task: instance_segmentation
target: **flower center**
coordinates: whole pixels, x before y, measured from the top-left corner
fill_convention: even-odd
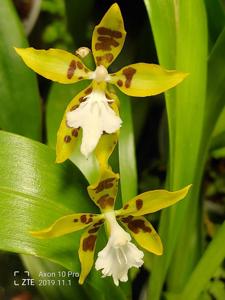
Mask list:
[[[112,276],[115,284],[118,286],[120,281],[124,282],[128,280],[128,270],[132,267],[139,268],[143,263],[143,252],[138,249],[131,241],[131,237],[117,222],[114,211],[111,211],[104,214],[105,219],[110,233],[109,239],[105,248],[98,253],[98,257],[96,261],[95,266],[96,270],[102,270],[103,277],[108,276]]]
[[[118,223],[115,216],[115,212],[113,211],[103,214],[105,215],[105,219],[109,226],[110,234],[110,235],[112,239],[113,246],[116,248],[118,248],[124,245],[129,241],[131,240],[131,238],[130,236]]]
[[[93,72],[91,74],[89,78],[92,79],[96,80],[98,82],[102,82],[106,81],[104,82],[110,81],[110,75],[108,73],[107,69],[102,65],[98,66],[97,66],[96,70]]]

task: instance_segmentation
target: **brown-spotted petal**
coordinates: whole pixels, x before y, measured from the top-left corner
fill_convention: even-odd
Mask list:
[[[79,280],[79,284],[83,284],[91,269],[93,265],[95,248],[96,244],[97,236],[98,231],[103,223],[104,223],[104,219],[99,218],[99,220],[88,227],[82,235],[80,241],[79,253],[79,257],[81,264],[81,272]]]
[[[119,175],[114,173],[110,168],[105,168],[107,169],[102,169],[101,172],[100,178],[97,182],[93,184],[88,187],[88,192],[90,197],[101,210],[101,211],[105,212],[113,210],[115,201],[117,195],[118,189],[118,185]]]
[[[111,83],[116,85],[122,92],[130,96],[144,97],[159,94],[175,86],[181,82],[188,74],[186,73],[180,72],[173,70],[167,70],[160,66],[159,65],[142,63],[138,63],[127,66],[123,68],[119,71],[111,75]]]
[[[161,240],[159,236],[153,227],[150,222],[148,222],[146,218],[142,217],[135,217],[130,215],[128,216],[119,218],[119,219],[130,233],[132,236],[140,246],[148,251],[153,253],[157,255],[162,255],[163,251],[163,248]]]
[[[84,213],[77,213],[75,214],[67,215],[62,217],[55,221],[52,225],[45,229],[37,231],[34,231],[30,232],[34,237],[46,239],[44,238],[50,238],[59,237],[64,235],[70,233],[80,230],[86,227],[99,220],[100,216],[96,214]]]
[[[118,215],[128,215],[139,216],[147,214],[156,212],[157,211],[170,206],[185,198],[191,186],[190,184],[182,189],[172,192],[165,190],[155,190],[146,192],[139,195],[128,201],[118,213]]]
[[[119,54],[124,44],[126,33],[124,28],[124,24],[120,9],[117,3],[114,3],[109,9],[104,16],[99,24],[95,28],[93,33],[92,42],[92,49],[96,64],[97,65],[102,65],[107,68],[116,58]]]
[[[80,105],[81,103],[85,102],[87,98],[86,97],[92,93],[93,89],[92,84],[87,87],[87,88],[76,95],[68,105],[65,112],[61,123],[57,134],[56,155],[56,161],[57,163],[61,163],[63,162],[71,156],[76,146],[78,146],[78,142],[81,138],[82,133],[80,129],[81,128],[78,128],[70,127],[67,121],[67,113],[75,111]]]
[[[37,50],[33,48],[15,48],[16,52],[21,56],[26,65],[40,75],[50,80],[65,84],[74,83],[84,79],[89,79],[89,75],[91,71],[86,67],[78,57],[64,50],[57,49],[41,50]]]

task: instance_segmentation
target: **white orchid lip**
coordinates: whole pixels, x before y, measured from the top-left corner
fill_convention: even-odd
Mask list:
[[[108,82],[112,79],[111,78],[106,68],[102,65],[98,66],[97,66],[95,71],[90,73],[89,78],[90,79],[94,80],[98,82]]]
[[[98,253],[98,257],[96,261],[95,266],[96,270],[102,270],[103,277],[112,276],[114,281],[115,285],[119,286],[119,281],[126,282],[128,279],[128,270],[132,267],[140,268],[143,263],[143,259],[144,255],[131,241],[131,236],[120,226],[116,220],[115,211],[104,213],[106,222],[108,224],[110,232],[110,236],[108,242],[106,246],[103,250]]]
[[[121,127],[122,121],[116,114],[109,104],[112,100],[107,99],[104,91],[99,89],[95,89],[88,95],[84,99],[85,101],[81,103],[79,107],[72,111],[66,113],[66,121],[68,126],[72,128],[82,128],[83,132],[82,140],[81,145],[81,152],[84,156],[88,157],[92,153],[96,147],[102,134],[106,133],[110,134],[115,132]]]

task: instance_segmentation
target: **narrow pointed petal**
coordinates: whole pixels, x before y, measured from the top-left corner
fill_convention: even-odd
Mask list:
[[[154,95],[159,94],[179,84],[188,74],[180,72],[173,70],[167,70],[160,66],[159,65],[142,63],[138,63],[127,66],[123,68],[119,71],[111,75],[111,83],[116,85],[122,92],[130,96],[134,96],[141,97]]]
[[[81,128],[75,128],[68,126],[67,119],[67,113],[73,111],[78,108],[83,101],[85,101],[85,97],[91,93],[93,89],[92,84],[87,87],[87,88],[76,95],[68,105],[65,112],[61,123],[57,134],[56,156],[56,161],[57,163],[61,163],[63,162],[71,156],[73,152],[75,147],[78,146],[82,133],[80,129]]]
[[[39,238],[52,238],[57,237],[80,230],[90,225],[99,220],[100,216],[98,215],[91,214],[87,213],[76,213],[78,214],[73,214],[64,216],[55,221],[51,226],[45,229],[38,231],[33,231],[31,232],[32,236]]]
[[[89,74],[91,71],[86,68],[80,59],[76,56],[64,50],[57,49],[41,50],[37,50],[33,48],[15,48],[16,52],[21,56],[26,65],[40,75],[50,80],[65,84],[74,83],[81,80],[89,78]]]
[[[90,197],[101,210],[103,212],[105,212],[113,210],[115,201],[117,194],[118,190],[118,186],[119,174],[116,174],[108,168],[104,168],[106,169],[102,169],[100,178],[97,183],[93,184],[88,187],[88,192]]]
[[[153,253],[157,255],[162,255],[163,251],[163,248],[161,240],[159,236],[153,227],[150,222],[148,222],[146,218],[142,217],[134,217],[130,215],[129,216],[123,217],[119,219],[130,233],[132,236],[140,246],[148,251]]]
[[[91,269],[93,265],[94,259],[94,255],[97,237],[98,231],[103,223],[104,223],[104,219],[99,219],[99,221],[94,223],[89,227],[88,227],[82,235],[80,241],[80,245],[78,255],[79,253],[79,257],[81,264],[81,272],[79,280],[79,284],[83,284]]]
[[[184,188],[173,192],[172,192],[165,190],[159,190],[149,191],[141,194],[128,201],[124,206],[117,214],[126,215],[139,216],[155,212],[162,209],[170,206],[185,198],[191,186],[192,185],[189,185]]]
[[[92,49],[96,64],[97,65],[102,65],[107,68],[116,58],[119,54],[124,44],[126,33],[124,27],[123,19],[121,13],[120,9],[117,3],[114,3],[109,9],[104,16],[99,24],[95,28],[93,33],[92,42]]]
[[[103,134],[95,150],[95,154],[98,160],[100,165],[100,169],[107,169],[108,167],[108,160],[115,148],[117,144],[119,136],[119,129],[117,132],[110,134]]]

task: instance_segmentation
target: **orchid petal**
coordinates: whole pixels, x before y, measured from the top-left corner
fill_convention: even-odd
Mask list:
[[[97,183],[91,184],[88,188],[88,192],[90,197],[101,210],[103,212],[112,211],[114,207],[114,205],[118,190],[118,185],[119,175],[115,173],[108,168],[104,169],[102,169],[100,178]]]
[[[110,83],[114,84],[124,93],[130,96],[144,97],[159,94],[175,86],[181,82],[188,74],[180,72],[173,70],[167,70],[160,66],[159,65],[142,63],[136,63],[123,68],[119,71],[111,75],[111,79]]]
[[[148,251],[153,253],[157,255],[162,255],[163,249],[162,243],[160,238],[159,236],[153,227],[150,222],[148,222],[146,218],[142,217],[138,217],[129,216],[120,218],[120,219],[128,231],[140,246]]]
[[[126,32],[125,32],[123,20],[119,6],[115,2],[109,9],[104,16],[99,24],[95,28],[93,33],[92,42],[92,49],[96,64],[97,65],[102,65],[108,67],[116,58],[119,54],[123,46],[125,40]]]
[[[80,230],[90,225],[99,220],[100,216],[95,214],[83,213],[76,213],[78,214],[73,214],[64,216],[55,221],[51,226],[45,229],[38,231],[33,231],[31,232],[32,236],[39,238],[50,238],[59,237],[64,235],[70,233]]]
[[[16,52],[21,56],[26,65],[40,75],[46,78],[57,82],[66,84],[73,83],[77,82],[84,79],[89,79],[89,75],[91,71],[86,67],[78,57],[64,50],[57,49],[41,50],[37,50],[33,48],[15,48]]]
[[[82,235],[80,241],[79,253],[79,257],[81,264],[81,272],[79,280],[79,284],[83,284],[91,269],[93,265],[94,259],[94,255],[95,249],[98,230],[99,230],[104,221],[103,219],[99,219],[99,221],[94,223],[86,229],[84,233]]]
[[[165,190],[155,190],[146,192],[139,195],[128,201],[118,213],[118,215],[126,215],[139,216],[155,212],[162,209],[170,206],[185,198],[191,186],[192,185],[189,185],[184,188],[173,192],[172,192]]]

